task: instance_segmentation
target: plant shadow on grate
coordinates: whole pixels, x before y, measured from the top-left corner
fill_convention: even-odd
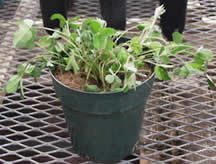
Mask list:
[[[210,90],[204,80],[198,77],[192,77],[188,80],[180,80],[176,79],[166,82],[156,81],[150,98],[147,103],[142,130],[140,135],[140,139],[133,154],[118,163],[125,164],[156,164],[160,163],[175,164],[215,164],[216,148],[216,95],[215,90]],[[38,83],[33,83],[33,79],[27,77],[24,81],[25,89],[25,99],[21,100],[18,93],[0,97],[4,101],[0,106],[0,163],[32,164],[41,163],[56,163],[61,164],[65,163],[80,164],[94,163],[80,157],[74,153],[68,134],[61,106],[53,90],[51,80],[46,69],[43,74]],[[185,34],[185,40],[199,46],[202,44],[215,51],[216,33],[216,26],[212,22],[214,19],[215,4],[213,0],[204,1],[198,5],[199,0],[189,0],[187,23]],[[100,16],[98,8],[100,6],[96,0],[88,1],[78,0],[74,2],[74,9],[70,9],[69,16],[81,15],[82,17],[93,16]],[[150,3],[141,3],[141,0],[132,0],[128,2],[128,18],[139,18],[148,17],[153,13],[154,4]],[[27,60],[36,54],[41,54],[36,50],[29,51],[24,49],[16,52],[16,58],[12,63],[14,67],[18,64]],[[210,70],[209,74],[216,80],[216,61],[214,60],[209,66]],[[18,5],[18,1],[6,0],[6,6],[13,6]],[[9,13],[10,17],[5,13],[1,19],[6,20],[12,19],[13,15]],[[13,74],[16,68],[11,68],[8,74]],[[37,19],[41,18],[36,7],[37,13]],[[6,52],[9,56],[11,52]],[[141,10],[146,7],[145,11]]]

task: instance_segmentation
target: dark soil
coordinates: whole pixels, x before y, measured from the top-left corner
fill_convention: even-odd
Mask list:
[[[57,79],[67,86],[73,89],[77,90],[84,91],[84,86],[86,83],[86,76],[82,74],[76,74],[76,75],[71,72],[66,72],[61,70],[57,70],[55,75],[56,79]],[[138,81],[142,81],[143,82],[147,79],[148,79],[151,74],[152,74],[152,70],[150,65],[148,63],[141,68],[139,70],[139,75],[136,77]],[[97,85],[98,87],[98,88],[102,89],[102,86],[100,82],[98,84],[95,80],[91,79],[88,81],[88,85]],[[119,74],[119,78],[123,80],[124,78],[124,76],[120,75]],[[145,77],[140,75],[141,74],[145,75]],[[108,91],[109,93],[109,90]]]
[[[79,90],[83,90],[83,86],[85,85],[85,78],[78,74],[78,75],[73,74],[70,72],[62,72],[64,73],[57,72],[56,74],[56,78],[64,84],[74,89]]]

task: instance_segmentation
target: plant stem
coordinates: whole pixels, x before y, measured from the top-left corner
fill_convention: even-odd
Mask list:
[[[60,34],[62,39],[63,39],[67,42],[73,46],[77,49],[79,49],[74,43],[67,39],[67,35],[66,35],[63,33],[57,30],[49,28],[44,27],[40,27],[36,26],[35,28],[46,30],[47,30],[59,33]]]
[[[137,26],[133,26],[129,28],[128,29],[121,33],[122,34],[118,36],[114,43],[116,45],[118,40],[121,38],[122,38],[123,35],[129,32],[129,31],[137,28]]]

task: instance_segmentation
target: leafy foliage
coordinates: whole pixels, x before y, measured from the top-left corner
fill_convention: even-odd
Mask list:
[[[156,25],[156,21],[164,11],[163,6],[161,6],[156,9],[154,16],[148,22],[132,27],[125,31],[117,31],[106,26],[106,21],[95,18],[88,18],[79,24],[79,17],[75,17],[67,20],[60,14],[54,14],[51,18],[52,20],[59,19],[61,29],[52,29],[34,26],[34,22],[30,20],[19,21],[19,28],[14,35],[14,45],[17,47],[26,47],[32,49],[35,45],[46,50],[46,54],[36,57],[32,60],[18,67],[17,74],[9,80],[5,90],[8,93],[14,92],[20,89],[23,98],[22,77],[26,75],[36,78],[40,76],[42,70],[46,67],[57,67],[65,71],[69,71],[74,74],[81,74],[86,76],[86,83],[84,87],[85,91],[94,92],[119,91],[125,92],[130,88],[134,88],[141,83],[136,79],[137,75],[145,76],[145,70],[143,70],[146,63],[155,65],[154,71],[159,80],[172,80],[167,71],[172,69],[174,74],[181,77],[186,78],[190,75],[195,73],[207,77],[208,82],[211,87],[215,87],[214,83],[207,73],[207,64],[213,59],[213,55],[211,51],[202,47],[198,49],[186,43],[182,42],[182,35],[177,32],[173,33],[173,41],[169,42],[164,39],[161,33],[160,28]],[[126,35],[133,29],[140,29],[139,35],[125,41],[121,41],[122,37]],[[39,29],[49,30],[55,32],[51,35],[46,35],[38,40],[36,31]],[[96,85],[88,84],[91,78],[102,85],[102,88]],[[190,56],[192,60],[185,62],[182,57],[182,54]],[[179,61],[178,65],[170,59],[175,59]]]

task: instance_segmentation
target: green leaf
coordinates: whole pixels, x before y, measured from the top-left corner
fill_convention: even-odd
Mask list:
[[[137,61],[136,66],[138,69],[144,66],[146,64],[143,62],[138,62]]]
[[[23,75],[21,74],[27,75],[31,75],[31,74],[35,68],[35,66],[29,63],[25,63],[23,64],[18,66],[17,70],[18,74]]]
[[[33,48],[35,44],[34,45],[34,40],[36,40],[37,34],[36,30],[31,28],[33,27],[32,26],[34,22],[33,21],[29,19],[25,19],[23,22],[27,25],[28,25],[30,29],[29,30],[31,31],[32,35],[31,39],[26,43],[26,47],[29,49],[32,49]]]
[[[187,67],[184,65],[180,70],[179,74],[178,75],[178,76],[186,78],[190,75],[190,73]]]
[[[143,50],[143,45],[140,45],[142,44],[138,41],[140,40],[139,37],[133,37],[131,40],[131,44],[130,44],[133,51],[133,53],[140,55],[141,52],[142,54]]]
[[[99,32],[101,28],[101,24],[98,22],[97,21],[93,21],[92,23],[91,21],[90,28],[93,33],[98,33]]]
[[[128,85],[125,85],[123,89],[123,93],[129,92],[128,91],[129,88]]]
[[[21,65],[18,66],[17,71],[17,72],[20,76],[25,75],[31,76],[35,78],[39,77],[41,75],[41,71],[47,66],[48,66],[49,61],[46,60],[44,64],[40,66],[29,64],[31,63],[25,63]]]
[[[160,63],[160,56],[157,54],[156,53],[153,57],[153,59],[156,63]]]
[[[71,38],[76,41],[78,37],[78,34],[74,32],[74,33],[71,34]]]
[[[112,66],[112,70],[115,72],[119,69],[120,65],[121,64],[113,63]]]
[[[166,64],[168,64],[170,60],[170,59],[168,55],[163,55],[159,57],[161,62],[161,63]]]
[[[146,28],[145,27],[143,24],[139,24],[138,26],[137,24],[137,28],[142,31]]]
[[[166,69],[167,68],[174,68],[174,65],[162,64],[157,64],[157,65],[162,67]]]
[[[171,53],[174,55],[178,53],[181,53],[187,50],[188,49],[192,48],[190,45],[182,44],[178,45],[174,45],[174,48],[171,49]]]
[[[69,27],[73,29],[78,29],[79,27],[80,26],[72,23],[71,24],[70,22]]]
[[[159,80],[171,80],[170,76],[168,74],[167,70],[164,68],[160,66],[158,66],[156,65],[154,69],[154,71]]]
[[[187,50],[183,52],[188,55],[194,56],[195,53],[193,51]]]
[[[140,38],[136,36],[135,36],[130,40],[131,44],[135,43],[139,43]]]
[[[112,51],[108,51],[108,55],[112,57],[114,60],[116,57],[116,56],[114,52]]]
[[[49,47],[52,43],[52,39],[51,41],[50,36],[47,35],[45,36],[41,38],[40,38],[39,42],[38,42],[41,47]]]
[[[108,28],[103,28],[101,32],[100,31],[100,35],[104,36],[105,37],[114,35],[116,32],[117,31],[112,28],[110,28],[106,27]]]
[[[105,78],[106,82],[110,84],[112,84],[113,83],[115,79],[115,75],[109,75],[111,74],[105,76]]]
[[[196,74],[200,74],[202,75],[203,73],[200,68],[200,65],[199,65],[195,63],[187,63],[183,66],[181,67],[183,68],[179,68],[175,71],[175,75],[176,75],[186,78],[191,74],[196,73]]]
[[[205,62],[204,61],[199,55],[200,54],[196,54],[194,57],[194,62],[198,64],[202,64],[201,65]]]
[[[88,92],[100,92],[101,90],[96,86],[98,85],[90,85],[86,84],[85,86],[84,84],[84,90]]]
[[[178,44],[182,43],[182,39],[183,41],[182,36],[179,32],[175,32],[172,34],[173,40],[174,42]]]
[[[17,73],[21,75],[24,74],[25,69],[24,71],[26,64],[27,66],[27,63],[23,63],[25,64],[22,64],[18,66],[16,72],[17,70]]]
[[[100,22],[100,24],[103,29],[106,25],[106,21],[102,19],[98,18],[96,18],[96,20],[99,24]]]
[[[44,68],[46,68],[46,66],[48,66],[49,61],[45,62],[47,63],[44,63],[40,66],[35,66],[34,70],[32,71],[31,76],[35,78],[39,77],[40,77],[41,73]],[[35,80],[36,80],[37,79],[35,79]]]
[[[186,63],[185,66],[189,73],[190,74],[196,73],[197,74],[203,74],[203,72],[201,70],[202,66],[196,63]]]
[[[79,25],[72,23],[79,20],[80,18],[80,16],[75,16],[77,17],[69,18],[68,20],[69,26],[70,28],[75,29],[79,28]]]
[[[117,57],[122,64],[125,64],[127,61],[128,57],[127,53],[124,48],[122,48],[119,50],[119,54],[118,52]]]
[[[165,47],[161,47],[158,53],[158,55],[162,55],[163,53],[168,54],[168,51],[167,53]]]
[[[121,80],[118,76],[115,76],[115,79],[112,85],[111,90],[114,91],[119,91],[121,86],[122,81]]]
[[[101,58],[104,62],[107,61],[107,60],[109,57],[107,53],[103,53],[101,56]]]
[[[206,74],[207,80],[208,83],[211,88],[216,88],[216,87],[213,80],[211,78],[208,74]]]
[[[24,95],[23,86],[23,82],[21,78],[20,83],[20,95],[21,99],[24,99]]]
[[[201,64],[193,63],[187,63],[187,64],[196,69],[201,70],[202,70],[202,65]]]
[[[128,72],[133,72],[133,73],[137,72],[137,69],[134,62],[130,62],[125,64],[124,63],[124,67],[123,65],[125,71]]]
[[[83,29],[88,28],[88,27],[91,23],[95,21],[95,19],[93,18],[88,18],[84,20],[81,26],[82,28]]]
[[[29,63],[28,63],[26,67],[25,68],[25,72],[23,72],[27,75],[32,73],[35,68],[35,66]]]
[[[106,40],[106,45],[105,50],[110,51],[108,50],[112,50],[113,46],[113,41],[111,37],[108,37]]]
[[[129,88],[135,88],[136,86],[136,74],[134,73],[130,73],[127,81],[127,84]]]
[[[76,21],[78,21],[80,18],[80,16],[78,16],[68,19],[69,23]]]
[[[30,27],[32,27],[33,23],[34,24],[33,20],[29,19],[25,19],[23,22]]]
[[[13,45],[16,47],[22,47],[26,46],[28,47],[31,43],[31,45],[34,43],[32,43],[36,37],[35,36],[35,32],[34,35],[32,29],[31,31],[31,26],[30,26],[23,21],[19,21],[21,22],[17,22],[19,23],[19,27],[18,29],[14,34]]]
[[[95,48],[100,49],[104,48],[105,41],[105,37],[99,34],[96,34],[93,39],[93,44]]]
[[[199,51],[197,52],[199,53],[196,53],[194,58],[195,62],[199,64],[203,64],[205,62],[203,61],[209,62],[213,59],[213,55],[212,51],[211,51],[207,49],[203,48]]]
[[[154,41],[150,43],[149,48],[154,49],[162,48],[160,47],[162,46],[160,42]]]
[[[35,78],[40,77],[42,69],[43,68],[34,67],[36,68],[32,71],[31,76]]]
[[[54,63],[53,65],[49,60],[46,64],[47,67],[54,67]]]
[[[53,40],[51,40],[52,38],[57,39],[61,39],[61,37],[62,37],[60,33],[56,31],[55,30],[51,36],[45,35],[47,36],[51,39],[49,40],[53,42]]]
[[[159,63],[157,64],[165,68],[170,68],[174,66],[172,65],[168,65],[170,61],[170,59],[168,55],[166,55],[167,53],[162,54],[164,55],[159,55],[155,54],[153,57],[153,59],[154,59],[156,63]]]
[[[40,58],[42,62],[47,63],[48,61],[44,56],[40,56]]]
[[[32,37],[28,42],[26,46],[29,50],[30,49],[34,48],[35,44],[34,41],[35,41],[37,37],[37,33],[36,30],[32,29],[31,31],[32,33]]]
[[[8,93],[12,93],[17,91],[20,85],[21,77],[20,75],[16,75],[14,76],[10,79],[9,80],[5,88],[5,92]]]
[[[163,39],[163,37],[161,33],[162,32],[157,31],[153,31],[152,33],[152,37],[158,38],[159,39]]]
[[[181,68],[177,67],[179,68],[174,69],[173,74],[177,76],[179,76],[181,71]]]
[[[59,52],[59,53],[63,51],[64,53],[64,44],[59,42],[57,42],[55,47],[57,52]]]
[[[74,56],[75,55],[71,55],[71,57],[70,55],[67,61],[67,65],[65,69],[65,71],[68,71],[72,69],[72,67],[75,74],[79,71],[79,67]]]
[[[207,61],[208,62],[212,61],[212,60],[214,56],[211,50],[203,48],[199,53],[203,54],[201,55],[203,60]]]
[[[56,13],[57,14],[53,14],[50,19],[53,20],[57,20],[55,19],[59,20],[59,25],[62,29],[66,23],[66,20],[64,16],[60,14]]]

